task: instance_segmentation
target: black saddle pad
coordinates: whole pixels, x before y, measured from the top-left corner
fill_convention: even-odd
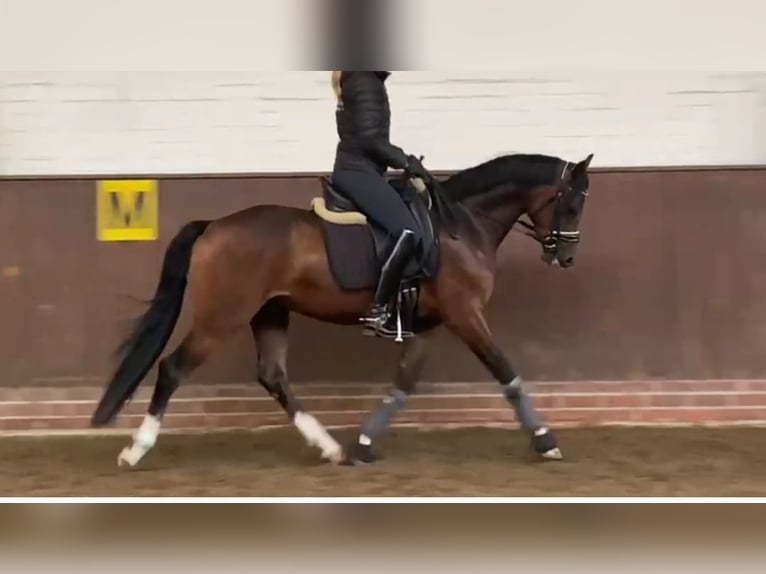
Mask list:
[[[386,232],[373,224],[361,225],[342,225],[320,220],[323,232],[330,269],[337,284],[344,290],[368,290],[376,287],[381,269],[397,238],[389,236]],[[408,265],[403,276],[403,280],[422,280],[435,276],[439,263],[439,246],[436,233],[433,227],[426,203],[422,197],[413,191],[410,195],[403,191],[403,196],[420,227],[424,238],[422,249]],[[325,199],[328,200],[328,195],[325,191]]]

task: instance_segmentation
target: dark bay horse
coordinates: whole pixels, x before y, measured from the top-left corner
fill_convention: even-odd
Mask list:
[[[156,444],[162,417],[179,382],[205,361],[214,349],[239,329],[251,327],[258,353],[257,380],[280,405],[310,444],[321,449],[323,457],[337,463],[373,462],[372,444],[382,435],[415,387],[424,363],[425,336],[442,323],[462,340],[498,381],[522,428],[529,434],[532,448],[544,459],[562,458],[555,438],[537,414],[517,372],[494,342],[483,313],[493,290],[497,248],[518,221],[542,247],[542,259],[550,265],[573,266],[579,235],[579,224],[589,187],[588,169],[593,155],[576,164],[551,156],[517,154],[498,157],[431,186],[431,204],[443,206],[431,210],[438,237],[439,261],[435,276],[424,281],[417,303],[415,337],[405,340],[394,390],[363,424],[357,441],[344,450],[316,418],[305,412],[287,383],[287,335],[290,312],[337,324],[356,325],[372,300],[372,290],[344,290],[334,281],[322,226],[327,224],[312,211],[273,205],[260,205],[216,220],[186,223],[167,248],[156,293],[150,305],[120,349],[122,358],[91,419],[96,428],[112,422],[162,353],[177,323],[187,287],[193,303],[193,326],[180,345],[160,361],[158,376],[146,417],[133,437],[133,444],[120,453],[118,463],[133,466]],[[449,205],[452,231],[446,232],[444,204]],[[531,223],[519,219],[526,213]]]

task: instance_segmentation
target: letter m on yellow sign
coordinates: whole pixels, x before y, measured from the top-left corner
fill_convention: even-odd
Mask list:
[[[99,241],[149,241],[156,240],[158,236],[158,188],[156,180],[110,180],[97,182],[97,236]]]

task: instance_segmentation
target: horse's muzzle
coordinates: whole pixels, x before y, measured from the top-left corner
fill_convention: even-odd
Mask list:
[[[569,256],[565,258],[560,258],[555,255],[544,253],[542,256],[543,261],[550,266],[555,267],[559,267],[565,269],[573,266],[575,262],[575,258],[573,256]]]

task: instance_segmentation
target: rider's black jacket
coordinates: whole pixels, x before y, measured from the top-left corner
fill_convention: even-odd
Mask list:
[[[382,175],[388,168],[405,169],[408,163],[408,157],[402,149],[390,143],[390,107],[385,82],[391,72],[361,71],[343,71],[341,77],[341,96],[336,113],[338,135],[340,139],[336,151],[335,170],[374,171]]]

